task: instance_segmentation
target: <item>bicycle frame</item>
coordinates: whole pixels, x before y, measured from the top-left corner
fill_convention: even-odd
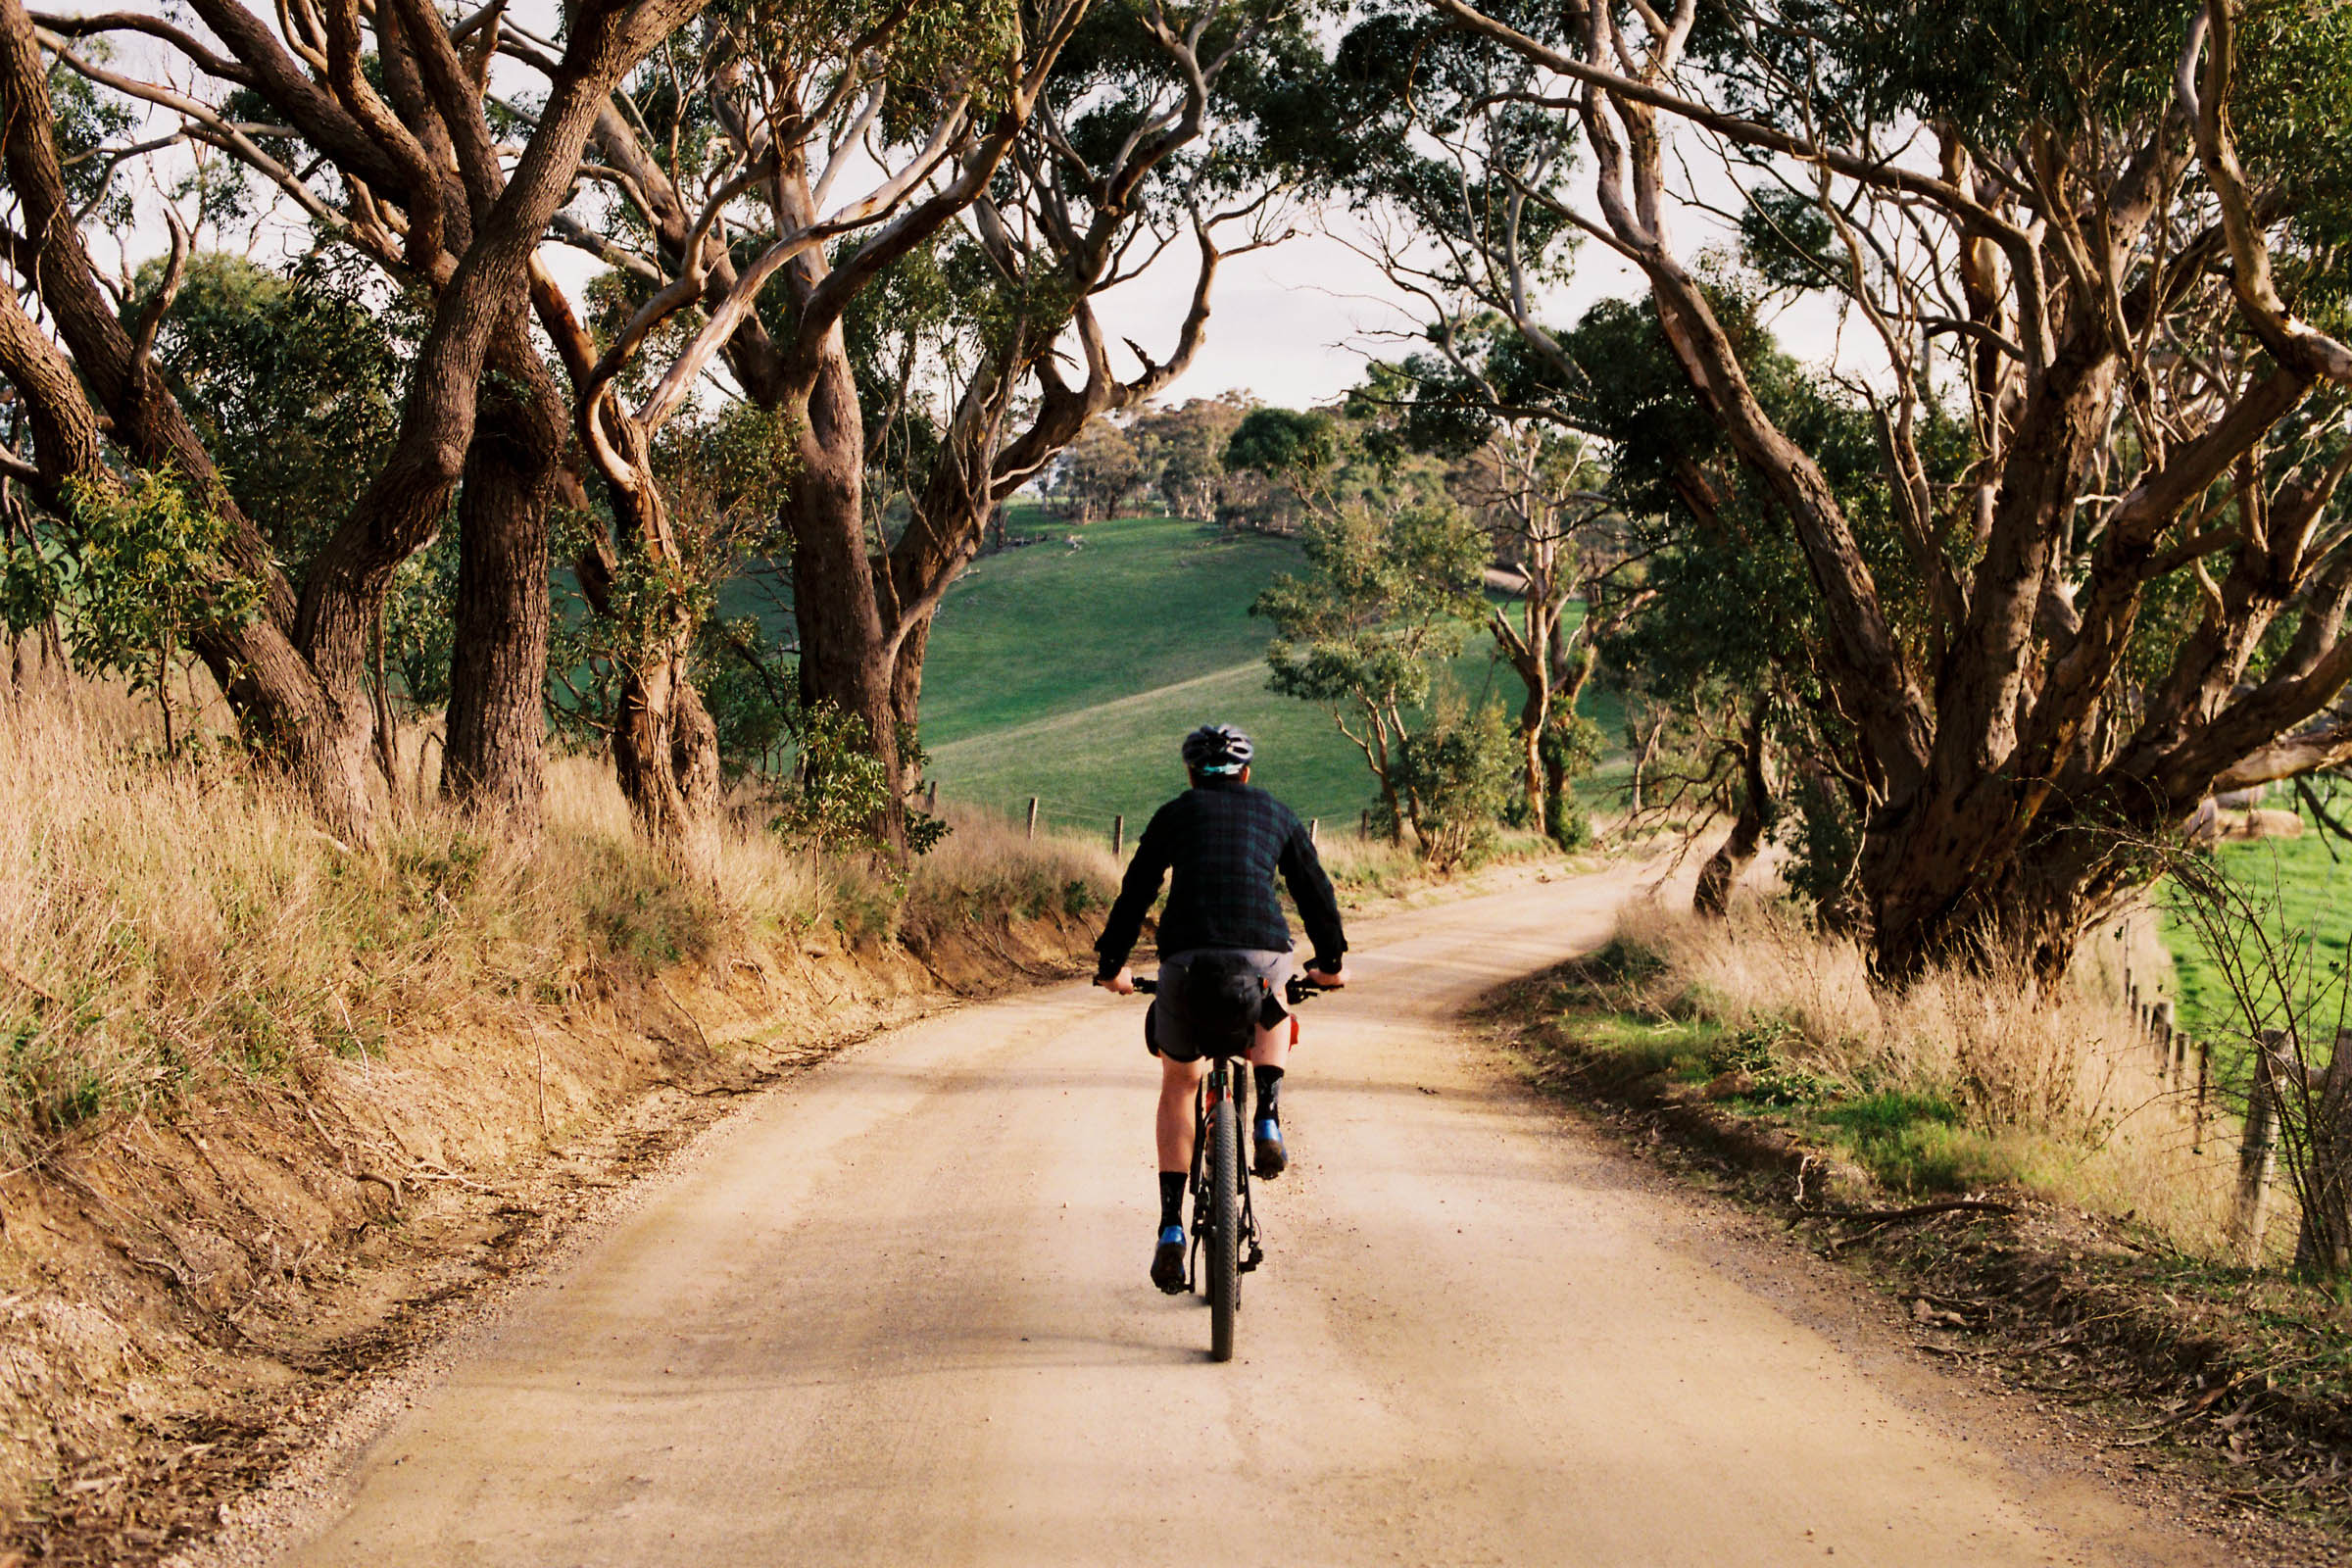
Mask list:
[[[1211,1198],[1206,1160],[1208,1141],[1208,1116],[1212,1107],[1229,1095],[1234,1102],[1236,1125],[1247,1135],[1250,1076],[1233,1069],[1246,1059],[1235,1054],[1212,1057],[1209,1071],[1196,1091],[1193,1151],[1187,1189],[1192,1200],[1188,1267],[1196,1291],[1200,1290],[1198,1261],[1201,1248],[1206,1244]],[[1251,1272],[1263,1261],[1263,1251],[1253,1214],[1250,1163],[1244,1159],[1237,1168],[1240,1220],[1238,1273]]]

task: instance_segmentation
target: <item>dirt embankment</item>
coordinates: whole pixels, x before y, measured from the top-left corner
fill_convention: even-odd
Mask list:
[[[149,1560],[208,1523],[220,1496],[268,1472],[341,1385],[431,1333],[439,1306],[518,1266],[630,1169],[667,1152],[740,1095],[874,1031],[943,1004],[1074,972],[1092,928],[1057,915],[982,922],[902,946],[850,947],[828,933],[662,972],[597,975],[514,1023],[514,1007],[422,1020],[384,1050],[299,1055],[285,1072],[207,1097],[165,1120],[138,1116],[33,1167],[0,1174],[0,1563]]]

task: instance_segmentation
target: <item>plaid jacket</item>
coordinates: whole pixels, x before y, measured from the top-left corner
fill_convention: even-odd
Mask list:
[[[1306,828],[1289,808],[1262,789],[1211,778],[1161,807],[1144,831],[1097,948],[1100,975],[1111,976],[1127,961],[1146,916],[1170,871],[1174,878],[1157,935],[1162,956],[1200,948],[1287,951],[1292,941],[1273,884],[1278,871],[1293,895],[1312,946],[1316,969],[1337,970],[1346,948],[1339,907]]]

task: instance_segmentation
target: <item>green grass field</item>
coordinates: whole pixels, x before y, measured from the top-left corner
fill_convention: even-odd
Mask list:
[[[1028,513],[1013,525],[1047,541],[985,558],[949,593],[935,624],[926,665],[922,735],[944,797],[1019,811],[1033,794],[1050,823],[1106,830],[1114,813],[1126,815],[1131,838],[1153,808],[1183,786],[1175,750],[1183,733],[1200,722],[1232,722],[1250,731],[1259,745],[1256,779],[1304,814],[1337,826],[1353,823],[1374,795],[1361,756],[1319,708],[1268,692],[1263,655],[1270,628],[1247,612],[1259,590],[1301,560],[1295,543],[1257,535],[1229,536],[1193,521],[1153,517],[1119,519],[1077,529]],[[1515,673],[1492,662],[1490,642],[1481,636],[1455,664],[1455,678],[1474,700],[1490,692],[1515,710],[1523,695]],[[1586,708],[1617,739],[1623,723],[1613,704]],[[1075,551],[1060,541],[1072,533],[1084,541]]]
[[[2269,911],[2265,924],[2275,939],[2290,935],[2310,946],[2304,968],[2330,1000],[2352,956],[2352,847],[2327,840],[2307,810],[2302,837],[2223,844],[2217,851],[2223,868],[2251,894],[2256,904]],[[2220,1041],[2243,1035],[2246,1024],[2218,965],[2188,921],[2175,907],[2166,907],[2161,930],[2176,966],[2178,1014],[2182,1028],[2201,1038]],[[2167,888],[2159,897],[2168,906],[2179,900],[2178,889]],[[2341,819],[2344,797],[2339,791],[2328,811]]]

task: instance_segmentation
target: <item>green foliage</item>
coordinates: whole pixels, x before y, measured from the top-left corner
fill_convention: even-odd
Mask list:
[[[1457,653],[1484,608],[1479,593],[1488,549],[1483,535],[1459,510],[1428,506],[1385,516],[1361,506],[1315,518],[1302,537],[1307,570],[1276,580],[1253,604],[1251,612],[1272,622],[1277,634],[1267,649],[1272,690],[1336,709],[1353,708],[1366,722],[1395,717],[1428,700],[1434,663]]]
[[[59,61],[46,68],[46,87],[55,119],[53,134],[69,200],[77,211],[87,210],[100,224],[117,229],[128,227],[134,217],[131,196],[122,185],[121,170],[105,149],[118,145],[140,121],[128,103]],[[111,57],[112,48],[103,36],[79,41],[76,47],[82,58],[102,63]]]
[[[1586,778],[1595,770],[1607,749],[1607,737],[1601,726],[1587,715],[1564,709],[1555,710],[1541,739],[1542,759],[1552,775],[1568,783]],[[1545,799],[1544,830],[1548,838],[1565,850],[1582,849],[1592,842],[1592,829],[1589,814],[1570,788],[1554,789]]]
[[[1828,219],[1814,201],[1797,192],[1772,187],[1761,187],[1750,192],[1739,223],[1743,259],[1770,288],[1804,292],[1839,282],[1848,265]]]
[[[1121,514],[1142,494],[1148,474],[1135,444],[1124,430],[1107,420],[1100,418],[1090,422],[1063,454],[1048,491],[1054,510],[1082,525]]]
[[[444,708],[451,695],[451,666],[455,638],[455,607],[459,566],[459,543],[453,530],[445,529],[428,545],[403,563],[396,572],[384,608],[387,674],[416,710]]]
[[[1488,705],[1473,716],[1452,697],[1428,711],[1436,669],[1458,654],[1485,607],[1480,590],[1490,543],[1475,522],[1451,505],[1408,506],[1390,514],[1352,503],[1315,513],[1302,536],[1307,571],[1278,579],[1259,596],[1250,612],[1273,622],[1276,634],[1267,647],[1271,690],[1322,706],[1362,752],[1379,787],[1381,814],[1394,832],[1409,826],[1427,858],[1443,868],[1457,864],[1485,841],[1510,793],[1513,745],[1499,711]]]
[[[722,773],[730,779],[779,772],[788,765],[784,755],[792,740],[797,710],[796,674],[788,649],[768,639],[755,615],[707,619],[700,630],[692,669],[697,688],[715,728]]]
[[[73,1048],[70,1031],[57,1026],[61,1019],[44,1024],[26,1016],[12,1020],[0,1033],[0,1106],[14,1119],[21,1119],[34,1139],[50,1142],[96,1117],[108,1104],[110,1085],[88,1055]],[[76,1027],[87,1026],[84,1019],[72,1020]]]
[[[234,529],[218,512],[194,499],[175,477],[136,468],[119,485],[109,480],[74,481],[70,489],[72,514],[69,525],[37,531],[27,540],[11,537],[0,572],[0,614],[19,632],[54,616],[65,626],[70,655],[84,673],[122,677],[132,689],[154,692],[171,734],[170,677],[194,635],[243,625],[261,609],[261,586],[235,568],[229,557]]]
[[[1822,923],[1830,929],[1850,929],[1859,912],[1854,907],[1854,877],[1861,845],[1861,818],[1848,796],[1825,778],[1811,776],[1798,780],[1788,792],[1790,808],[1776,816],[1769,833],[1788,851],[1782,877],[1791,892],[1811,905]]]
[[[1243,418],[1230,437],[1224,455],[1224,466],[1276,478],[1302,477],[1310,480],[1328,471],[1340,462],[1343,444],[1337,419],[1328,414],[1268,407],[1255,409]]]
[[[269,271],[233,255],[213,251],[194,257],[156,336],[156,360],[217,465],[222,484],[299,580],[323,541],[345,520],[396,435],[408,361],[422,327],[408,301],[383,299],[357,276],[317,260],[289,275]],[[162,263],[150,262],[139,271],[136,293],[149,293],[162,282]]]
[[[2020,1178],[2018,1160],[1991,1136],[1966,1124],[1958,1107],[1942,1097],[1887,1090],[1860,1096],[1811,1112],[1810,1121],[1832,1131],[1878,1182],[1894,1193],[1923,1197],[1986,1190]]]
[[[1150,409],[1135,418],[1129,428],[1150,483],[1158,494],[1169,514],[1203,521],[1217,517],[1221,501],[1229,499],[1233,486],[1224,459],[1232,435],[1251,407],[1246,397],[1230,394],[1221,397],[1192,399],[1178,406]]]
[[[1517,792],[1519,754],[1513,730],[1499,705],[1489,703],[1473,710],[1456,695],[1443,698],[1421,722],[1401,735],[1390,775],[1396,799],[1406,813],[1424,855],[1435,869],[1449,872],[1491,848],[1500,816]]]
[[[581,745],[611,731],[629,672],[656,666],[684,649],[698,676],[707,676],[749,649],[762,660],[758,638],[706,637],[704,625],[717,606],[722,583],[768,583],[789,551],[789,535],[779,517],[797,466],[791,421],[784,416],[737,402],[705,420],[674,420],[665,427],[653,456],[679,557],[665,561],[630,547],[617,552],[602,613],[592,611],[583,595],[570,596],[552,630],[549,658],[550,713],[558,730]],[[600,513],[558,513],[553,519],[557,560],[569,559],[610,539],[611,524]]]
[[[861,717],[822,706],[794,709],[789,729],[797,754],[791,773],[767,778],[770,830],[793,845],[827,849],[863,848],[877,851],[886,847],[870,830],[889,803],[890,782],[868,740],[869,732]],[[908,810],[907,848],[918,857],[936,846],[948,833],[946,821]],[[912,770],[919,771],[920,751],[907,739]]]
[[[1754,1022],[1720,1040],[1710,1053],[1708,1064],[1712,1072],[1743,1072],[1752,1082],[1740,1098],[1763,1104],[1809,1104],[1837,1094],[1838,1082],[1802,1064],[1798,1059],[1807,1042],[1801,1030],[1783,1019]]]

